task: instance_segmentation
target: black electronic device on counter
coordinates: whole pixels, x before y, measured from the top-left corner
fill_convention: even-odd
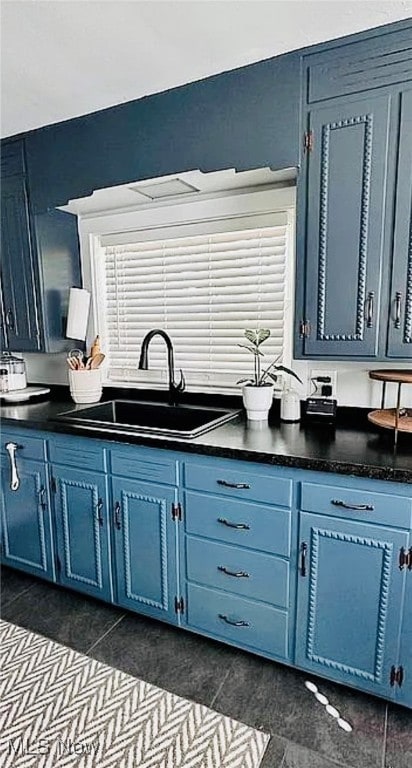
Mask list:
[[[337,402],[335,399],[324,397],[308,397],[306,400],[305,415],[305,421],[312,423],[313,422],[326,423],[330,424],[335,423],[337,411]]]

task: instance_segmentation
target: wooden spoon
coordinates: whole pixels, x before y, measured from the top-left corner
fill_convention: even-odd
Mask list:
[[[104,360],[105,359],[105,355],[103,353],[99,353],[95,355],[90,359],[90,366],[88,360],[88,367],[93,370],[99,368],[99,367]]]

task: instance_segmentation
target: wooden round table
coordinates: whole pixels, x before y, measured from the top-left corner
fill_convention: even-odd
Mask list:
[[[397,446],[398,436],[399,432],[403,432],[412,433],[412,411],[401,408],[401,390],[402,384],[412,384],[412,371],[406,370],[387,369],[385,370],[374,370],[369,372],[370,379],[381,381],[383,385],[382,390],[381,409],[372,411],[368,415],[368,420],[378,426],[388,429],[394,430],[394,445]],[[386,386],[388,382],[398,383],[396,408],[385,408]]]

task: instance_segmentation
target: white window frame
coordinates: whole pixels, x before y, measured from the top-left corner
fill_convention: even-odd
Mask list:
[[[290,366],[292,361],[294,300],[295,257],[296,191],[294,187],[276,188],[244,191],[240,194],[214,195],[188,202],[177,201],[148,206],[142,206],[137,210],[104,211],[79,217],[79,231],[83,284],[91,293],[91,308],[88,332],[88,343],[99,333],[101,337],[103,352],[105,340],[105,326],[104,309],[97,300],[99,283],[101,279],[102,259],[101,238],[107,235],[124,236],[124,243],[132,239],[134,232],[153,232],[162,228],[162,236],[167,236],[168,230],[175,238],[185,233],[181,230],[189,224],[203,224],[206,232],[208,222],[230,218],[243,218],[254,215],[287,212],[287,255],[285,269],[285,323],[283,364]],[[103,365],[103,385],[137,389],[141,388],[164,389],[167,384],[167,369],[163,371],[146,371],[142,381],[113,382],[108,379],[106,370]],[[191,384],[190,391],[237,393],[239,387],[209,386],[196,387]],[[245,375],[251,367],[245,353]]]

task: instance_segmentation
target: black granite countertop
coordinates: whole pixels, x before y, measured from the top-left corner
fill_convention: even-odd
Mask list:
[[[237,419],[194,439],[155,437],[144,434],[117,434],[77,428],[67,423],[56,421],[56,416],[75,407],[68,395],[68,389],[61,387],[54,387],[48,400],[19,404],[8,404],[0,407],[0,416],[4,425],[11,424],[26,428],[101,438],[108,441],[123,442],[199,454],[203,454],[318,471],[324,471],[397,482],[412,483],[412,435],[401,435],[396,452],[393,447],[393,434],[370,427],[364,409],[340,409],[336,426],[321,425],[289,424],[280,422],[278,415],[278,403],[273,406],[268,427],[252,427],[241,414]],[[160,394],[138,392],[105,390],[104,400],[116,397],[139,399],[161,399]],[[223,402],[230,407],[240,407],[240,400],[229,400]],[[222,406],[222,398],[213,398],[212,404]]]

